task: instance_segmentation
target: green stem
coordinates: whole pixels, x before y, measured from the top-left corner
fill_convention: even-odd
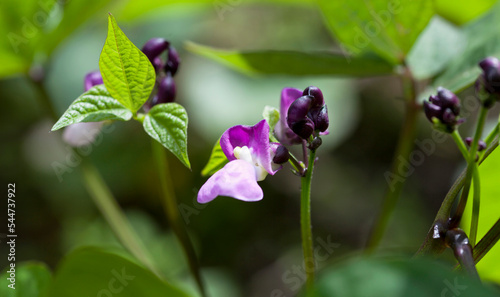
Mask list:
[[[478,119],[478,123],[476,129],[473,140],[470,147],[469,154],[467,161],[468,162],[465,178],[465,182],[460,199],[458,204],[457,209],[453,217],[451,218],[449,226],[450,229],[455,228],[459,225],[460,222],[467,203],[469,193],[472,180],[472,177],[476,161],[476,157],[478,146],[479,140],[481,139],[482,133],[484,126],[488,109],[481,107]]]
[[[306,275],[306,289],[309,293],[314,284],[315,270],[315,264],[312,235],[311,216],[311,186],[315,156],[315,151],[311,150],[309,157],[309,166],[306,171],[305,176],[301,178],[301,228],[303,252]]]
[[[497,220],[497,221],[487,233],[479,242],[476,246],[475,246],[473,255],[474,257],[475,263],[478,263],[491,249],[498,241],[500,238],[500,219]]]
[[[473,206],[471,222],[471,227],[470,232],[469,241],[472,247],[474,247],[476,240],[478,223],[480,203],[480,183],[479,174],[476,162],[472,163],[473,169],[473,175],[472,177],[474,186],[473,190]],[[458,130],[454,130],[454,131],[451,135],[455,141],[465,159],[469,162],[469,152],[465,144],[459,134]]]
[[[52,119],[56,120],[60,117],[58,117],[53,105],[51,102],[50,97],[44,84],[43,81],[37,81],[31,80],[31,81],[35,87],[38,92],[40,96],[38,96],[39,99],[43,107],[46,111],[47,113]]]
[[[415,254],[418,255],[432,253],[441,253],[445,249],[444,240],[441,238],[433,238],[434,231],[434,227],[436,224],[447,225],[453,203],[460,190],[465,183],[466,170],[464,170],[456,180],[446,195],[430,228],[424,241],[419,249]],[[480,165],[498,146],[499,142],[499,138],[495,137],[484,153],[481,157],[478,163]]]
[[[469,156],[469,152],[458,131],[459,130],[454,130],[451,134],[452,137],[463,156],[466,161],[468,160]]]
[[[127,250],[149,269],[157,275],[159,276],[159,272],[154,265],[141,242],[126,217],[123,213],[110,191],[97,170],[92,164],[84,160],[82,164],[82,171],[85,185],[93,200],[103,216],[104,217],[119,240]]]
[[[413,78],[411,73],[407,69],[407,73],[402,77],[405,88],[406,106],[406,116],[400,134],[398,143],[393,157],[390,174],[392,181],[388,180],[389,185],[386,191],[381,210],[376,221],[366,248],[365,252],[369,254],[373,253],[383,237],[390,219],[396,207],[397,203],[405,182],[394,179],[392,177],[400,177],[399,168],[404,167],[403,162],[408,160],[413,148],[413,143],[415,136],[416,124],[419,108],[416,102],[416,83]]]
[[[298,175],[303,176],[304,176],[305,170],[303,163],[301,163],[290,151],[289,154],[289,162]]]
[[[113,196],[111,192],[97,170],[89,160],[82,158],[82,172],[85,185],[94,202],[118,239],[126,249],[142,263],[146,267],[160,277],[159,273],[146,250]],[[40,102],[54,121],[57,121],[58,117],[42,80],[36,81],[31,79],[39,94]],[[72,151],[76,154],[78,152]]]
[[[471,221],[470,234],[469,238],[471,246],[474,248],[476,242],[478,227],[478,223],[480,207],[480,181],[477,163],[473,163],[473,185],[474,183],[473,192],[473,204]]]
[[[167,158],[164,147],[156,141],[152,139],[152,149],[155,162],[157,166],[161,188],[163,206],[170,226],[180,242],[186,257],[192,274],[196,282],[202,296],[206,296],[205,291],[201,277],[200,269],[195,251],[183,222],[182,221],[177,208],[177,201],[174,190],[173,182],[171,177]]]

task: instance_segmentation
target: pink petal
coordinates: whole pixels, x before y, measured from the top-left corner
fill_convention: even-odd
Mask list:
[[[289,145],[300,143],[302,142],[301,138],[296,135],[288,126],[286,119],[290,105],[298,98],[302,96],[303,91],[295,88],[284,88],[281,93],[280,110],[280,119],[278,124],[276,125],[275,130],[277,138],[284,144]]]
[[[254,126],[248,126],[240,125],[232,127],[225,131],[221,137],[220,142],[221,147],[228,160],[237,160],[233,152],[235,147],[241,147],[246,146],[252,150],[253,156],[262,167],[270,174],[274,174],[276,172],[272,168],[271,150],[269,140],[269,126],[265,120],[262,120]]]
[[[245,201],[260,201],[263,197],[263,191],[257,183],[256,178],[255,171],[251,163],[241,160],[231,161],[209,178],[199,191],[197,199],[198,203],[206,203],[211,201],[218,196],[226,196]]]

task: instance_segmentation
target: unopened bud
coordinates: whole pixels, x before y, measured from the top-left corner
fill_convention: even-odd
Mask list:
[[[170,46],[168,50],[168,56],[167,61],[165,66],[165,70],[168,74],[169,71],[172,75],[175,75],[178,69],[180,62],[180,58],[176,50],[173,46]]]
[[[493,106],[495,102],[500,99],[500,62],[497,58],[493,57],[489,57],[482,60],[479,65],[484,72],[480,74],[475,83],[475,87],[477,96],[485,108],[489,108]]]
[[[287,148],[285,146],[281,145],[276,149],[275,157],[274,155],[273,159],[273,163],[277,164],[281,164],[286,163],[289,159],[289,152]]]
[[[312,108],[309,114],[310,117],[313,121],[315,125],[315,130],[320,130],[318,131],[323,132],[327,130],[329,125],[329,120],[328,116],[327,107],[325,104],[324,106],[317,108]]]
[[[100,72],[98,71],[92,71],[87,74],[84,79],[84,87],[85,91],[87,91],[94,86],[97,85],[103,84],[103,79]]]
[[[312,103],[313,99],[313,97],[307,95],[298,98],[291,104],[288,110],[287,121],[289,127],[295,126],[294,125],[294,124],[300,121],[302,121],[306,118]]]
[[[314,98],[312,105],[314,107],[319,107],[324,105],[324,98],[321,90],[318,88],[314,86],[309,86],[303,91],[303,95],[308,95]]]
[[[429,101],[424,101],[423,105],[426,116],[435,126],[436,128],[445,132],[450,133],[455,129],[457,125],[462,123],[463,119],[459,119],[460,106],[460,102],[457,96],[452,92],[439,86],[438,90],[437,95],[432,95],[429,97]],[[434,119],[438,120],[436,123]]]
[[[163,62],[160,56],[158,56],[154,58],[152,64],[154,68],[156,73],[158,73],[159,70],[162,69],[163,65]]]
[[[149,60],[153,63],[155,58],[157,57],[169,47],[169,42],[162,38],[152,38],[145,43],[142,49],[142,52],[147,56]]]
[[[173,78],[170,73],[167,73],[167,76],[161,79],[159,84],[158,87],[158,91],[156,95],[156,101],[152,101],[153,105],[172,102],[175,100],[176,92],[176,86]]]
[[[479,140],[478,145],[478,151],[482,151],[486,149],[487,145],[486,144],[483,140]],[[465,139],[465,143],[470,147],[472,143],[473,140],[472,137],[466,137]]]
[[[307,118],[304,119],[304,120],[294,123],[292,127],[291,128],[293,132],[299,136],[304,139],[308,139],[312,134],[314,131],[314,124],[311,119]]]
[[[458,98],[454,93],[447,89],[440,87],[438,87],[437,92],[437,96],[431,96],[430,100],[434,104],[443,108],[450,108],[455,115],[458,115],[460,110],[460,102]]]

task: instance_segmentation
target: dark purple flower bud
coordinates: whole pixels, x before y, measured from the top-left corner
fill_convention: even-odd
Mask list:
[[[478,151],[482,151],[486,149],[487,145],[486,144],[483,140],[479,140],[478,145]],[[465,143],[470,147],[472,143],[473,140],[472,137],[466,137],[465,139]]]
[[[158,73],[159,70],[162,69],[163,65],[163,62],[160,56],[158,56],[154,58],[152,64],[154,68],[156,73]]]
[[[307,95],[298,98],[291,104],[288,110],[287,119],[287,123],[289,127],[295,126],[294,125],[294,124],[305,119],[306,118],[310,108],[311,108],[313,97]]]
[[[472,142],[473,138],[472,140],[472,137],[466,137],[465,140],[465,144],[466,142],[467,146],[470,146]]]
[[[318,131],[323,132],[327,130],[329,125],[329,120],[328,116],[327,107],[325,104],[324,106],[311,109],[308,116],[312,119],[315,125],[315,130],[320,130]]]
[[[172,102],[175,100],[176,92],[176,86],[173,78],[171,74],[167,72],[167,76],[161,79],[159,84],[158,87],[158,91],[156,95],[156,102],[153,102],[153,105]]]
[[[142,52],[147,56],[149,60],[153,63],[155,58],[157,57],[164,51],[169,47],[169,42],[162,38],[152,38],[145,43],[142,49]]]
[[[308,95],[313,97],[314,99],[312,106],[315,107],[323,106],[324,104],[324,98],[321,90],[318,88],[314,86],[309,86],[303,91],[303,95]]]
[[[433,97],[431,102],[438,106],[442,107],[443,108],[450,108],[455,115],[458,115],[460,110],[460,102],[457,96],[452,92],[447,89],[440,87],[438,87],[437,92],[438,90],[437,96]]]
[[[485,76],[485,79],[489,82],[494,82],[492,81],[500,82],[500,76],[499,72],[500,66],[500,62],[497,58],[493,57],[489,57],[484,59],[479,63],[479,65],[482,69]]]
[[[487,146],[485,142],[481,140],[478,143],[478,151],[482,151],[486,149]]]
[[[85,91],[87,91],[94,86],[97,85],[103,84],[103,79],[99,71],[92,71],[87,74],[84,79],[84,87]]]
[[[460,102],[457,96],[452,92],[439,86],[437,95],[432,95],[429,97],[429,101],[424,101],[423,104],[425,114],[428,119],[433,123],[435,128],[442,131],[447,133],[451,133],[455,129],[457,125],[461,124],[464,121],[458,117],[460,109]],[[432,119],[436,119],[439,121],[436,122]]]
[[[167,62],[165,66],[165,70],[168,74],[169,71],[174,76],[177,71],[180,63],[180,58],[176,50],[173,46],[170,46],[168,50],[168,57]]]
[[[299,136],[304,139],[308,139],[312,134],[314,131],[314,124],[311,119],[305,117],[302,121],[296,122],[291,126],[292,131]]]
[[[430,102],[426,101],[425,100],[423,104],[424,108],[424,111],[427,118],[433,123],[433,122],[432,118],[436,118],[440,119],[442,112],[442,108]]]
[[[289,159],[289,153],[288,149],[284,146],[283,145],[279,145],[273,158],[273,163],[277,164],[281,164],[286,163]]]
[[[477,95],[484,107],[488,108],[492,107],[496,100],[500,100],[500,62],[497,58],[493,57],[488,57],[481,61],[479,64],[483,71],[483,73],[481,73],[476,81],[475,86]]]
[[[442,115],[442,119],[441,119],[444,124],[446,124],[453,125],[456,121],[456,117],[452,110],[450,108],[446,108],[443,113]]]

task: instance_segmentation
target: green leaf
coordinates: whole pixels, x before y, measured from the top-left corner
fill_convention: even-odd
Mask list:
[[[427,27],[422,33],[408,55],[407,62],[411,69],[414,76],[418,79],[423,79],[431,77],[443,70],[450,62],[455,57],[465,50],[466,44],[466,38],[461,30],[452,25],[436,15],[431,21]]]
[[[449,266],[442,265],[434,260],[420,258],[411,260],[401,259],[379,259],[361,258],[351,260],[323,270],[316,283],[312,293],[306,296],[311,297],[327,297],[331,296],[354,297],[398,297],[402,296],[409,297],[434,296],[476,296],[489,297],[498,296],[494,289],[482,285],[478,280],[472,279],[465,275],[452,272]]]
[[[372,51],[394,64],[402,63],[419,35],[424,29],[434,13],[432,0],[415,1],[411,0],[391,1],[376,0],[358,1],[342,1],[318,0],[321,9],[325,20],[329,28],[337,39],[342,43],[345,50],[355,55]]]
[[[216,172],[221,169],[229,162],[222,149],[220,145],[220,138],[215,144],[213,148],[208,162],[203,169],[201,173],[202,176],[207,176],[212,175]]]
[[[8,286],[12,284],[10,280],[10,272],[8,272],[11,266],[8,266],[0,276],[0,296],[5,297],[43,297],[47,296],[47,290],[52,278],[51,273],[47,266],[45,264],[36,262],[26,262],[15,265],[15,290]]]
[[[49,292],[49,297],[73,297],[106,296],[135,297],[139,296],[158,297],[162,296],[179,297],[187,297],[188,295],[177,288],[164,282],[151,272],[131,261],[123,256],[98,248],[87,247],[78,249],[66,256],[65,260],[59,266],[55,275],[54,280]]]
[[[256,74],[278,74],[302,76],[305,75],[328,75],[351,76],[361,77],[375,75],[391,74],[394,70],[392,65],[385,61],[377,57],[370,56],[354,57],[337,53],[319,52],[314,52],[310,53],[295,51],[279,51],[273,50],[251,51],[246,52],[222,50],[196,44],[189,42],[185,47],[192,52],[210,59],[236,70],[249,75]]]
[[[187,152],[187,132],[188,118],[187,113],[183,107],[176,103],[157,104],[151,109],[144,119],[143,124],[144,129],[151,137],[159,142],[176,156],[186,167],[190,168],[190,164]]]
[[[263,115],[263,117],[267,122],[270,128],[270,132],[272,132],[272,131],[278,122],[280,118],[280,114],[278,110],[276,108],[269,106],[266,105],[263,111],[262,117]]]
[[[0,39],[0,59],[2,63],[0,70],[0,78],[16,75],[21,73],[28,74],[31,65],[39,63],[43,64],[49,60],[55,49],[63,40],[69,36],[79,27],[98,12],[110,6],[111,0],[73,0],[69,1],[51,0],[27,0],[22,2],[12,1],[0,1],[0,36],[5,37]]]
[[[93,87],[76,99],[69,107],[52,128],[52,132],[69,125],[81,122],[97,122],[107,120],[117,120],[128,121],[133,117],[132,112],[126,108],[119,102],[112,97],[106,89],[104,85],[98,85]]]
[[[269,136],[272,142],[276,141],[276,139],[274,136],[274,130],[276,125],[279,121],[280,117],[280,113],[279,112],[276,108],[269,106],[266,105],[263,111],[262,115],[268,124],[270,128],[269,131]]]
[[[435,0],[435,5],[436,13],[448,20],[456,24],[461,25],[466,23],[474,19],[484,13],[488,11],[498,0],[477,0],[473,1],[467,0]]]
[[[147,57],[128,39],[118,26],[113,16],[110,14],[108,20],[108,35],[104,46],[100,56],[99,66],[103,78],[104,84],[112,96],[130,110],[135,113],[148,99],[154,86],[156,77],[154,68]]]
[[[440,76],[436,78],[433,84],[435,86],[442,86],[455,92],[460,91],[473,84],[480,73],[479,62],[486,57],[491,56],[500,57],[500,32],[498,29],[498,21],[500,18],[500,3],[493,7],[491,11],[478,20],[471,23],[464,27],[466,39],[466,47],[465,51],[450,62],[450,66]]]
[[[499,208],[500,210],[500,188],[498,182],[500,163],[500,151],[498,148],[492,152],[479,168],[481,192],[481,200],[478,227],[478,238],[477,243],[484,236],[500,217]],[[482,279],[500,283],[500,271],[497,264],[500,263],[500,245],[498,242],[476,266],[479,274]],[[470,197],[469,195],[467,206],[462,221],[462,227],[468,234],[470,229],[472,206],[472,189]]]

